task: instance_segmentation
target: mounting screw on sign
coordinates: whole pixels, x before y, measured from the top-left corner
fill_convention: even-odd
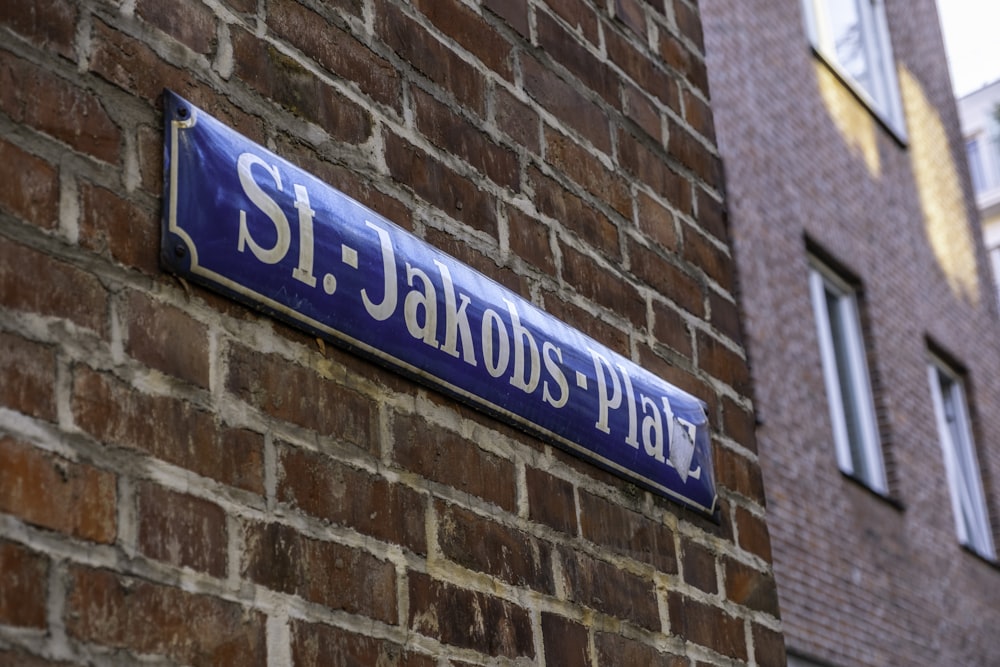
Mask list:
[[[185,119],[189,116],[189,111],[186,107],[182,106],[177,108],[177,116],[181,119]]]

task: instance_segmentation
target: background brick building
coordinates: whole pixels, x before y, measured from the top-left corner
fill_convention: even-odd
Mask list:
[[[825,665],[995,665],[1000,651],[1000,574],[989,538],[995,543],[1000,509],[1000,354],[996,313],[933,0],[862,3],[702,0],[713,108],[726,175],[728,206],[759,420],[758,435],[786,642],[790,654]],[[838,446],[830,386],[840,387],[845,396],[862,395],[825,371],[821,351],[838,360],[851,356],[843,337],[832,335],[835,350],[822,341],[820,331],[855,318],[860,382],[870,386],[869,415],[847,418],[844,431],[873,426],[859,441],[871,460]],[[953,419],[955,441],[971,440],[985,501],[976,503],[973,475],[964,477],[962,506],[984,510],[987,521],[958,525],[935,402],[952,402],[955,387],[963,387],[969,414]],[[845,19],[838,34],[828,9],[870,11],[858,25]],[[861,63],[860,53],[880,44],[875,57]],[[856,316],[840,308],[854,302]]]
[[[131,1],[12,0],[0,6],[0,664],[316,664],[781,665],[784,658],[734,287],[698,10],[689,0],[597,2],[566,0]],[[640,364],[707,401],[720,495],[718,523],[700,517],[436,393],[162,271],[158,262],[163,173],[162,89],[171,88],[219,119]]]

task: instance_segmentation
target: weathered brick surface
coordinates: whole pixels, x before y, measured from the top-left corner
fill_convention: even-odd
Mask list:
[[[727,221],[697,6],[688,0],[266,0],[11,1],[0,4],[0,444],[0,664],[372,665],[470,667],[483,664],[733,666],[774,664],[784,655],[769,563],[770,551]],[[160,261],[164,182],[162,94],[165,88],[536,305],[707,402],[720,494],[716,518],[698,515],[451,397],[165,271]],[[677,600],[689,600],[700,625],[676,619]],[[701,627],[717,621],[725,631],[716,637]]]
[[[159,654],[175,661],[196,665],[264,665],[266,658],[264,618],[262,614],[244,609],[238,604],[205,595],[196,594],[103,570],[74,566],[68,576],[66,632],[81,641],[130,650],[138,654]]]
[[[475,648],[489,655],[513,658],[521,656],[530,658],[534,656],[533,630],[526,610],[509,602],[486,594],[469,591],[434,579],[424,574],[409,573],[410,624],[411,631],[436,637],[445,644],[468,648]]]
[[[13,542],[0,541],[0,570],[4,576],[4,584],[0,589],[0,622],[14,626],[44,628],[46,624],[46,600],[48,563],[45,557]]]
[[[22,518],[27,523],[63,532],[81,539],[103,543],[112,542],[116,534],[116,501],[115,478],[112,473],[84,464],[77,464],[9,438],[2,438],[0,442],[3,464],[0,470],[0,510]]]

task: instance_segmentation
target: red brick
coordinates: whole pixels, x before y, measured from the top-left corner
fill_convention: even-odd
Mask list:
[[[721,425],[724,433],[738,443],[752,452],[757,453],[755,428],[756,430],[755,416],[751,410],[747,410],[728,397],[723,397],[721,402],[722,408],[722,416]]]
[[[765,502],[763,482],[759,466],[752,464],[744,457],[723,446],[713,445],[713,454],[716,479],[719,485],[741,494],[750,499],[761,504]]]
[[[463,567],[498,578],[513,586],[528,587],[545,594],[554,594],[551,564],[551,548],[549,544],[524,533],[478,515],[473,512],[439,502],[436,506],[438,517],[438,539],[442,554]]]
[[[663,198],[682,214],[691,214],[693,210],[693,197],[690,183],[667,164],[667,159],[658,144],[652,146],[637,139],[627,131],[619,131],[618,154],[619,162],[623,169],[647,185],[651,191]]]
[[[610,325],[595,317],[592,313],[565,301],[559,296],[551,294],[546,294],[545,303],[545,311],[567,324],[617,352],[628,356],[630,347],[628,334],[620,328]]]
[[[605,215],[558,183],[532,166],[529,170],[529,181],[534,191],[534,202],[539,211],[557,221],[565,228],[577,234],[585,241],[608,257],[618,259],[621,253],[617,227]]]
[[[107,313],[107,292],[94,276],[75,267],[32,249],[18,245],[5,239],[0,239],[0,304],[14,310],[31,312],[41,316],[68,319],[78,326],[91,330],[103,336],[105,332]],[[38,289],[37,276],[45,276],[45,289]]]
[[[614,12],[617,19],[632,30],[643,42],[647,37],[646,18],[642,4],[637,0],[615,0],[614,5]]]
[[[630,282],[601,266],[588,256],[567,245],[562,245],[563,265],[563,279],[583,295],[598,304],[627,319],[637,328],[645,329],[647,320],[645,299]]]
[[[676,226],[674,213],[644,192],[640,191],[636,197],[638,223],[639,229],[649,236],[652,240],[656,242],[662,250],[670,252],[677,249],[679,237]]]
[[[722,167],[720,158],[712,153],[710,149],[686,129],[675,123],[671,123],[668,133],[668,141],[667,148],[670,155],[710,187],[717,189],[721,189],[723,185],[722,178]]]
[[[394,446],[393,457],[397,464],[426,478],[455,488],[493,503],[507,511],[515,511],[515,479],[513,463],[481,450],[476,443],[431,423],[417,416],[397,414],[394,419],[393,428]]]
[[[291,626],[292,663],[298,665],[346,665],[350,666],[375,665],[382,667],[435,667],[439,662],[431,657],[408,651],[401,646],[390,641],[352,633],[342,629],[323,624],[294,620]]]
[[[109,190],[82,181],[80,185],[81,215],[80,220],[80,245],[132,268],[136,268],[149,275],[157,275],[159,271],[159,221],[157,216],[148,213],[136,205],[121,198]]]
[[[713,116],[710,105],[701,98],[689,90],[684,90],[684,117],[696,132],[714,144],[716,139]]]
[[[486,66],[507,80],[512,80],[511,57],[512,45],[479,15],[457,0],[415,0],[414,4],[418,10],[425,14],[442,32],[480,59]]]
[[[635,624],[641,627],[655,632],[661,629],[660,617],[653,582],[606,562],[568,548],[560,548],[564,583],[568,600]]]
[[[727,250],[717,245],[691,228],[684,225],[682,233],[684,238],[683,245],[683,257],[692,266],[696,267],[702,271],[711,279],[717,282],[723,289],[732,292],[735,287],[735,266],[732,258]]]
[[[378,102],[399,110],[401,106],[401,89],[399,72],[386,60],[372,52],[367,46],[326,18],[291,0],[279,0],[268,4],[267,24],[275,34],[296,46],[306,55],[337,76],[356,83],[362,91]],[[359,7],[351,6],[352,13],[360,15]],[[352,0],[341,4],[360,5]]]
[[[210,414],[179,399],[146,395],[116,379],[78,366],[74,371],[72,410],[77,426],[106,443],[146,452],[155,457],[222,482],[258,493],[263,493],[263,437],[248,430],[220,428]]]
[[[159,2],[155,0],[139,0],[135,10],[139,17],[169,34],[196,52],[209,55],[214,49],[216,40],[216,18],[209,8],[197,0],[185,0],[181,2]]]
[[[573,484],[532,467],[527,467],[526,478],[529,508],[529,519],[542,523],[569,535],[577,535],[577,516]]]
[[[724,203],[720,202],[711,194],[700,188],[696,188],[697,221],[701,229],[726,244],[730,244],[728,214]]]
[[[735,510],[734,520],[738,536],[739,546],[747,551],[756,555],[768,562],[772,562],[772,553],[769,533],[767,525],[763,519],[758,517],[745,508],[737,506]]]
[[[611,154],[611,140],[608,116],[602,108],[582,95],[576,87],[560,78],[532,57],[521,57],[525,89],[532,98],[601,151]]]
[[[552,251],[549,229],[540,221],[524,213],[519,209],[512,207],[508,207],[508,217],[509,239],[511,252],[531,266],[553,277],[556,277],[556,261]]]
[[[704,315],[704,295],[700,283],[679,266],[674,258],[667,256],[660,248],[652,250],[630,240],[629,250],[632,272],[637,278],[651,287],[661,296],[671,300],[683,309],[699,317]]]
[[[68,662],[51,660],[43,657],[34,656],[15,650],[0,650],[0,667],[71,667],[72,663]]]
[[[752,631],[756,664],[762,667],[784,667],[787,663],[784,634],[755,623],[752,626]]]
[[[462,106],[483,117],[485,110],[485,79],[475,68],[464,61],[456,53],[396,7],[385,0],[379,0],[375,4],[375,31],[377,36],[420,73],[452,94]]]
[[[158,127],[152,127],[148,125],[140,125],[137,130],[140,177],[143,189],[157,196],[161,196],[163,189],[163,167],[164,137],[163,130]]]
[[[514,152],[491,141],[483,131],[449,108],[415,86],[412,90],[413,104],[417,129],[425,135],[435,145],[464,160],[498,184],[515,192],[520,191],[520,170],[517,156]]]
[[[70,636],[82,641],[130,651],[134,654],[158,654],[175,661],[198,666],[263,666],[266,662],[266,635],[264,615],[236,604],[206,595],[196,594],[107,571],[75,566],[70,568],[66,604],[66,630]]]
[[[629,39],[613,30],[605,30],[604,33],[609,60],[619,68],[641,88],[651,94],[658,97],[664,105],[671,106],[675,104],[676,84],[672,76],[660,68],[658,60],[641,50]]]
[[[353,144],[363,143],[372,135],[373,121],[369,112],[343,96],[293,58],[279,51],[248,32],[240,30],[233,34],[233,55],[236,75],[251,85],[261,94],[270,98],[292,113],[315,123],[331,135],[335,140]]]
[[[496,203],[492,197],[467,178],[458,174],[439,161],[395,134],[389,133],[385,138],[385,156],[392,178],[410,187],[414,192],[444,213],[496,238],[498,236]]]
[[[650,565],[667,574],[673,574],[678,571],[676,550],[673,531],[665,525],[607,500],[580,490],[580,520],[583,537],[611,551]]]
[[[599,45],[599,18],[593,7],[593,4],[582,0],[549,0],[547,4],[561,19],[568,23],[572,30],[581,34],[589,41],[595,45]]]
[[[363,615],[385,623],[395,623],[397,619],[396,574],[394,565],[361,550],[304,536],[291,527],[275,523],[266,524],[254,523],[246,526],[244,537],[245,543],[242,577],[276,591],[297,596],[330,609]]]
[[[74,47],[78,9],[75,3],[67,0],[8,0],[0,4],[0,25],[6,26],[13,32],[26,38],[41,48],[51,50],[67,59],[74,60]]]
[[[688,538],[682,538],[681,560],[683,568],[684,582],[706,593],[715,595],[718,591],[718,582],[716,568],[716,556],[710,549]]]
[[[527,0],[484,0],[484,6],[491,11],[508,22],[518,33],[526,39],[530,37],[529,30],[530,32],[528,15]]]
[[[202,387],[209,388],[209,344],[206,326],[194,320],[181,310],[165,304],[153,302],[146,294],[133,291],[128,296],[126,353],[146,365]]]
[[[194,76],[193,70],[179,68],[162,60],[159,55],[146,45],[99,20],[94,20],[91,55],[89,63],[90,69],[104,79],[125,90],[141,97],[151,104],[158,105],[165,87],[170,89],[254,141],[262,144],[266,142],[262,121],[243,112],[225,97],[199,82]]]
[[[544,132],[546,161],[550,166],[560,170],[594,196],[611,207],[626,218],[631,217],[632,205],[628,184],[591,153],[571,138],[546,126]]]
[[[56,362],[52,348],[23,339],[14,335],[0,332],[0,376],[4,380],[0,388],[0,404],[20,412],[49,421],[55,421],[56,417],[55,388]]]
[[[0,577],[3,581],[0,591],[0,623],[20,627],[42,628],[46,627],[46,609],[48,570],[48,559],[18,544],[0,540]]]
[[[76,463],[10,438],[1,438],[0,443],[0,459],[5,463],[0,470],[0,510],[20,517],[27,523],[54,530],[85,540],[108,544],[114,541],[116,534],[116,479],[114,474],[86,464]]]
[[[705,48],[701,20],[697,8],[697,3],[693,2],[689,3],[688,0],[673,0],[674,13],[680,33],[693,42],[697,49],[703,53]]]
[[[319,453],[310,452],[282,444],[278,449],[278,499],[326,521],[349,526],[367,535],[401,545],[419,554],[427,554],[425,518],[427,501],[424,496],[404,486],[347,466]]]
[[[501,656],[509,658],[534,657],[533,633],[530,618],[525,610],[507,601],[488,595],[467,590],[436,580],[424,574],[411,572],[409,576],[409,627],[411,631],[433,637],[445,644],[476,650],[492,656]]]
[[[616,107],[620,106],[620,98],[618,77],[609,67],[577,40],[576,36],[570,33],[554,18],[543,12],[537,12],[536,17],[537,44],[551,56],[554,61],[568,70],[585,86],[599,95],[611,106]]]
[[[227,560],[227,533],[225,512],[217,505],[206,500],[170,491],[152,483],[140,483],[137,490],[138,545],[140,552],[150,558],[167,562],[180,567],[188,567],[220,578],[225,576]]]
[[[708,78],[706,64],[700,56],[693,53],[675,36],[660,30],[660,43],[659,47],[660,55],[666,63],[680,73],[682,77],[704,94],[708,93]]]
[[[373,433],[376,407],[372,400],[338,385],[306,367],[299,366],[277,355],[262,353],[234,344],[230,350],[226,388],[236,396],[275,418],[293,423],[317,432],[321,437],[332,437],[374,452],[378,448]]]
[[[727,557],[723,559],[724,563],[725,589],[726,597],[734,603],[778,618],[778,597],[775,580],[771,573],[760,571],[750,566]]]
[[[668,595],[668,603],[671,634],[738,660],[747,660],[748,654],[743,621],[718,608],[671,591]]]
[[[592,665],[589,647],[589,633],[586,626],[555,614],[543,612],[541,616],[541,627],[543,638],[544,654],[546,664],[564,667],[588,667]]]
[[[660,111],[652,100],[640,89],[629,83],[624,83],[624,110],[626,117],[632,121],[655,142],[659,143],[662,139],[663,126]],[[675,88],[672,87],[666,91],[662,91],[661,95],[670,95]],[[673,108],[673,97],[671,96],[669,106]]]
[[[710,375],[734,388],[737,392],[748,396],[751,390],[749,371],[745,360],[741,355],[715,338],[699,330],[696,334],[696,340],[698,351],[698,364],[700,368]]]
[[[707,291],[709,304],[709,321],[714,327],[731,340],[741,345],[743,340],[742,331],[742,323],[739,306],[711,289]]]
[[[16,146],[0,139],[0,181],[6,185],[0,191],[0,209],[19,217],[44,229],[54,229],[58,223],[59,175],[57,168],[42,159],[28,153]]]
[[[598,665],[642,665],[646,667],[688,667],[689,660],[685,657],[659,652],[655,647],[615,634],[603,632],[595,634],[595,646],[598,658]]]
[[[540,124],[540,117],[534,109],[509,93],[505,89],[497,87],[494,92],[495,96],[494,110],[498,127],[517,143],[523,146],[530,152],[538,154],[541,146],[539,130]]]
[[[30,126],[43,132],[79,151],[109,163],[118,163],[121,140],[121,131],[108,115],[100,98],[6,51],[0,50],[0,109],[10,115],[14,122]]]
[[[670,305],[654,300],[653,302],[654,334],[656,341],[681,355],[687,362],[693,358],[693,347],[691,329],[682,315]]]

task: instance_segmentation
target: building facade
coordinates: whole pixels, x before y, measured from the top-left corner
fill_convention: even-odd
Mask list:
[[[978,90],[964,96],[958,100],[959,113],[969,167],[981,220],[983,235],[993,274],[995,288],[1000,297],[1000,284],[996,281],[1000,273],[1000,112],[1000,80],[984,86]]]
[[[0,6],[0,663],[23,665],[565,665],[778,666],[785,662],[758,457],[698,8],[692,0],[416,0],[184,0],[13,0]],[[718,498],[713,513],[694,512],[440,392],[163,269],[159,238],[173,172],[164,168],[165,129],[179,122],[163,112],[167,88],[246,137],[492,280],[625,358],[705,402]],[[314,222],[308,200],[266,162],[243,184],[275,225]],[[240,231],[240,245],[267,259],[282,244]],[[654,438],[659,425],[643,420],[643,438]],[[621,394],[606,409],[628,412]]]
[[[757,413],[757,438],[764,477],[782,619],[790,664],[836,666],[994,665],[1000,652],[1000,576],[996,549],[1000,511],[1000,355],[997,314],[940,33],[934,0],[854,2],[782,0],[748,3],[731,0],[702,0],[713,109],[726,176],[726,191]]]

